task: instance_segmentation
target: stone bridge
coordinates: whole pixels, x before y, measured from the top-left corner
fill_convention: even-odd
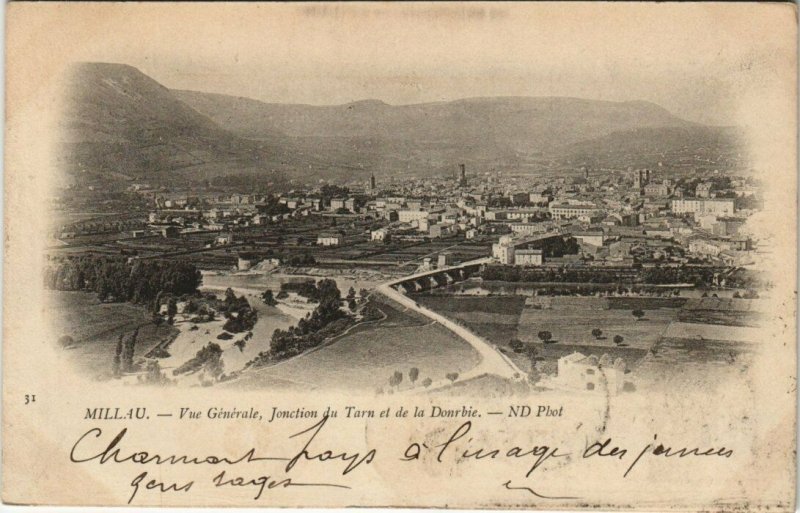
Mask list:
[[[428,270],[404,277],[389,283],[389,285],[402,293],[418,292],[435,288],[466,280],[466,279],[480,271],[483,266],[490,261],[490,257],[471,261],[458,265],[435,269]]]

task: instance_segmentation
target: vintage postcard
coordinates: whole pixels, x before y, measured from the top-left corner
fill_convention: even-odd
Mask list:
[[[80,506],[397,507],[493,509],[700,511],[793,511],[795,504],[797,157],[797,10],[789,3],[12,3],[7,6],[4,225],[2,499],[5,504]]]

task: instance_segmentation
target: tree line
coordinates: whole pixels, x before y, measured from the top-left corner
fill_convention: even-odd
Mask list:
[[[150,260],[129,262],[125,259],[112,257],[86,255],[78,257],[73,257],[50,263],[46,268],[44,278],[46,288],[54,290],[95,292],[100,300],[127,301],[139,304],[151,303],[159,294],[170,294],[174,295],[195,294],[203,278],[193,263],[180,260]]]
[[[618,284],[622,283],[660,285],[687,283],[700,287],[723,285],[730,287],[754,287],[757,281],[751,273],[740,270],[725,275],[717,268],[688,266],[672,267],[657,267],[616,269],[552,267],[528,268],[506,265],[489,265],[481,272],[484,280],[515,282],[574,283]]]
[[[68,225],[63,225],[55,235],[58,236],[63,232],[72,232],[78,235],[104,233],[114,233],[128,230],[141,229],[145,227],[146,223],[140,219],[124,219],[126,220],[106,221],[88,221],[78,222]]]

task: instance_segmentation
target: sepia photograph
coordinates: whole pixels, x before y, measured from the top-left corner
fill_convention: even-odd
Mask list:
[[[18,2],[7,7],[4,311],[4,501],[18,504],[168,506],[346,506],[582,509],[791,511],[794,505],[796,358],[796,8],[794,4],[538,3],[66,4]],[[239,477],[243,463],[276,459],[281,473]],[[322,438],[347,444],[347,448],[323,446]],[[49,466],[61,476],[41,479]]]
[[[198,90],[170,89],[128,63],[76,63],[70,71],[59,161],[63,174],[48,205],[55,223],[46,253],[45,283],[58,344],[76,372],[101,380],[181,386],[367,390],[379,394],[417,391],[492,394],[569,388],[592,393],[622,393],[662,383],[677,371],[683,379],[720,379],[743,372],[757,348],[759,319],[771,286],[761,270],[772,243],[747,222],[762,211],[761,177],[754,175],[740,128],[686,120],[653,102],[600,100],[566,97],[477,97],[402,105],[366,98],[338,105],[280,103]],[[234,90],[236,81],[220,80]]]

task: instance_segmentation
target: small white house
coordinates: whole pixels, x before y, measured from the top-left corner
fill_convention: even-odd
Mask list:
[[[624,389],[625,363],[619,358],[612,363],[609,357],[605,355],[599,359],[595,355],[587,356],[579,352],[574,352],[558,359],[557,382],[563,387],[576,390],[583,390],[589,392],[617,394]]]
[[[228,233],[226,234],[222,234],[216,237],[215,242],[219,245],[231,244],[234,240],[234,237],[232,233]]]
[[[338,234],[320,234],[317,239],[317,245],[328,246],[337,246],[341,244],[341,236]]]
[[[390,240],[390,235],[388,229],[384,228],[380,229],[374,230],[371,231],[371,240],[374,242],[382,242]]]

